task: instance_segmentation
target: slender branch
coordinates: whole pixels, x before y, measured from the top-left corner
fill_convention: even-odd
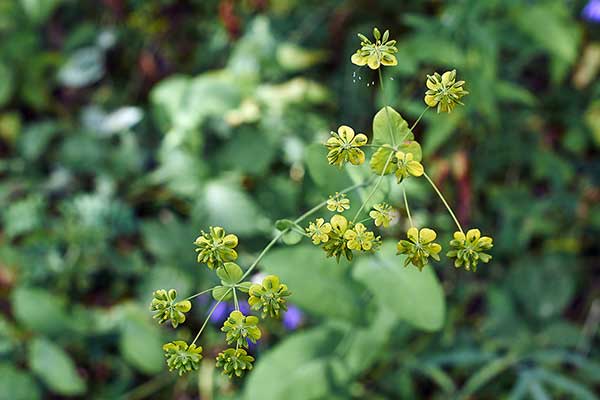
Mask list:
[[[392,151],[388,157],[385,164],[381,174],[378,180],[371,191],[367,197],[362,203],[359,209],[355,215],[352,221],[353,222],[355,222],[367,203],[374,194],[377,189],[382,181],[385,175],[386,170],[393,157],[395,153]]]
[[[191,344],[195,344],[195,343],[198,339],[208,323],[208,322],[213,314],[217,307],[229,293],[232,289],[233,288],[229,288],[221,297],[217,302],[212,308],[205,320],[198,333],[194,339]]]
[[[240,310],[238,301],[235,287],[234,286],[233,291],[234,305],[236,310],[238,311]]]
[[[406,192],[405,188],[403,186],[403,194],[405,207],[410,224],[411,227],[415,227],[414,226],[411,216],[410,210],[408,204]]]
[[[426,112],[430,109],[430,106],[426,106],[426,107],[423,111],[419,116],[417,120],[416,120],[409,130],[412,132],[413,130],[417,125]]]
[[[435,184],[428,175],[424,172],[425,177],[438,195],[442,201],[458,228],[460,232],[464,234],[463,230],[457,218],[444,197],[440,191]]]
[[[188,297],[185,299],[183,300],[191,300],[197,297],[207,293],[211,291],[216,288],[216,286],[211,288],[210,288],[200,292]]]

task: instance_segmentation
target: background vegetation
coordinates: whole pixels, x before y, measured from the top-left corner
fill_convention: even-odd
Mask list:
[[[233,399],[449,399],[594,399],[600,384],[598,337],[599,296],[600,179],[600,31],[598,23],[581,18],[582,1],[542,0],[379,1],[345,0],[109,0],[85,2],[70,0],[13,0],[0,3],[0,399],[80,398]],[[200,372],[181,379],[166,372],[161,344],[176,337],[174,330],[152,323],[148,306],[153,289],[174,287],[184,296],[213,285],[213,275],[196,263],[192,243],[200,230],[217,224],[240,236],[240,264],[246,266],[273,235],[272,221],[297,215],[348,183],[333,167],[324,166],[314,144],[343,122],[370,135],[373,114],[384,102],[374,74],[350,64],[350,55],[358,46],[357,32],[369,32],[374,25],[391,31],[399,46],[398,67],[385,69],[387,98],[411,122],[420,114],[426,74],[456,68],[470,91],[466,106],[449,115],[427,114],[417,130],[433,176],[457,207],[460,220],[494,237],[494,259],[475,274],[456,269],[445,259],[420,273],[403,269],[390,249],[388,257],[336,264],[308,245],[280,246],[262,263],[262,270],[278,273],[293,291],[295,321],[269,324],[265,339],[255,351],[258,365],[244,381],[231,381],[210,366],[222,343],[218,321],[202,339],[206,357]],[[427,185],[408,186],[415,220],[445,228],[444,243],[453,231],[452,222]],[[176,335],[193,338],[211,302],[200,297],[189,321]],[[404,216],[388,233],[400,238],[406,225]],[[391,191],[393,206],[401,206],[399,194]]]

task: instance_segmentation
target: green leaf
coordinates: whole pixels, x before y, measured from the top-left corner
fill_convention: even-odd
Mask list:
[[[31,375],[24,371],[15,368],[9,364],[0,364],[0,399],[5,400],[37,400],[41,398],[41,392],[38,385]]]
[[[14,83],[13,79],[13,75],[11,69],[4,63],[0,62],[0,107],[1,107],[10,100],[13,90]]]
[[[216,272],[217,276],[221,279],[223,285],[234,285],[238,283],[241,279],[243,275],[242,269],[236,264],[232,262],[226,262],[223,266],[218,268]]]
[[[299,243],[304,237],[305,236],[296,231],[290,231],[285,233],[282,237],[282,241],[287,245],[294,245]]]
[[[288,400],[305,400],[329,398],[332,390],[332,383],[329,379],[328,366],[329,357],[339,341],[339,334],[326,327],[320,327],[312,330],[296,334],[286,339],[261,356],[258,360],[254,369],[248,378],[244,393],[244,399],[279,400],[284,398]]]
[[[336,264],[334,259],[325,257],[325,253],[320,249],[311,245],[304,244],[293,247],[276,249],[267,254],[261,264],[264,271],[278,275],[283,283],[287,285],[292,293],[289,301],[312,313],[329,318],[352,319],[358,317],[359,312],[354,284],[345,274],[344,270],[346,263]]]
[[[379,145],[388,144],[393,145],[398,144],[406,140],[414,140],[414,136],[409,129],[408,124],[397,111],[395,111],[392,107],[386,106],[379,111],[375,116],[373,120],[373,145]]]
[[[405,153],[409,153],[413,154],[413,159],[420,162],[422,159],[422,152],[420,144],[416,141],[412,140],[407,140],[403,142],[398,146],[398,150]]]
[[[352,181],[344,171],[337,167],[329,164],[327,160],[327,150],[324,144],[314,143],[305,148],[305,161],[307,165],[308,172],[313,181],[326,193],[332,193],[352,184]]]
[[[233,293],[231,290],[226,296],[226,293],[231,289],[228,287],[219,285],[215,287],[212,291],[212,295],[215,300],[220,301],[225,301],[229,300],[233,297]]]
[[[421,271],[413,267],[403,267],[403,256],[395,255],[395,243],[391,241],[385,241],[380,251],[375,256],[361,258],[355,266],[353,272],[353,277],[366,285],[380,304],[386,307],[395,314],[397,318],[401,319],[420,329],[431,331],[440,329],[443,325],[445,314],[445,301],[443,291],[431,264]]]
[[[67,353],[55,344],[44,338],[35,338],[31,343],[29,347],[28,359],[31,370],[55,393],[68,396],[75,395],[80,395],[86,391],[86,383],[79,375],[76,370],[76,366]]]
[[[38,332],[50,335],[64,333],[65,329],[69,326],[69,319],[66,313],[64,300],[43,289],[35,288],[19,287],[12,292],[12,308],[17,321],[29,329]]]
[[[370,163],[371,170],[378,175],[382,175],[384,168],[387,164],[385,175],[392,173],[397,169],[397,164],[393,163],[391,159],[388,163],[388,158],[395,152],[390,146],[384,146],[377,149],[371,158]]]
[[[149,317],[149,313],[146,309],[134,304],[127,304],[124,309],[120,329],[119,347],[121,354],[128,363],[141,372],[151,375],[160,372],[164,367],[164,358],[162,350],[163,341],[161,339],[160,330]]]
[[[302,230],[302,229],[298,224],[291,220],[287,219],[280,219],[275,222],[275,226],[279,231],[283,231],[287,229],[296,228]]]

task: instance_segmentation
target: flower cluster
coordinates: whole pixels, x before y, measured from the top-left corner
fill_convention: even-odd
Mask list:
[[[419,230],[412,226],[407,233],[407,238],[410,240],[403,240],[399,241],[397,246],[398,254],[404,254],[407,256],[404,263],[405,268],[410,263],[421,270],[428,262],[428,258],[431,257],[437,261],[440,260],[439,254],[442,248],[440,245],[434,242],[437,236],[436,232],[434,230],[427,228],[423,228]]]
[[[221,331],[225,333],[225,342],[236,347],[226,349],[216,357],[216,367],[222,368],[224,375],[240,377],[247,371],[251,369],[254,358],[246,353],[249,343],[254,343],[262,337],[262,332],[258,326],[259,318],[252,315],[246,315],[241,311],[238,296],[244,293],[248,294],[248,303],[253,309],[262,311],[262,318],[269,316],[275,318],[280,316],[282,312],[287,310],[286,299],[291,293],[285,284],[281,283],[278,277],[274,275],[267,276],[260,286],[244,279],[259,262],[261,255],[245,273],[239,265],[233,262],[238,256],[236,249],[239,240],[235,234],[227,234],[222,227],[210,227],[209,232],[202,232],[194,243],[197,247],[198,256],[197,260],[216,272],[221,284],[196,294],[182,301],[177,301],[177,292],[173,289],[168,291],[163,289],[154,292],[150,308],[155,314],[154,316],[161,324],[169,320],[174,328],[186,321],[186,314],[192,308],[189,299],[211,292],[216,302],[191,345],[184,341],[176,341],[165,344],[163,348],[168,366],[171,371],[176,371],[181,375],[197,369],[202,356],[202,347],[195,344],[199,337],[219,305],[226,301],[234,300],[234,309],[223,323]]]
[[[373,219],[375,226],[380,227],[380,226],[387,227],[389,226],[392,219],[393,208],[389,204],[385,203],[380,203],[373,206],[373,210],[369,212],[369,216]]]
[[[465,236],[465,233],[459,231],[454,233],[453,240],[450,241],[450,245],[454,248],[445,255],[451,258],[455,258],[454,266],[458,268],[464,266],[466,270],[471,270],[476,271],[479,261],[486,263],[490,261],[492,256],[484,252],[491,249],[493,246],[493,242],[492,238],[485,236],[482,237],[480,231],[477,229],[470,229]]]
[[[176,302],[177,293],[175,289],[167,291],[163,289],[153,292],[153,299],[151,303],[150,310],[155,312],[154,318],[161,324],[169,320],[174,328],[175,328],[186,320],[186,315],[184,314],[191,310],[191,302],[187,300]]]
[[[428,90],[426,92],[424,99],[425,103],[430,107],[437,107],[437,112],[445,112],[450,113],[455,108],[457,104],[464,104],[459,100],[469,93],[463,87],[466,81],[456,81],[456,70],[446,71],[441,75],[436,72],[434,75],[428,75],[426,83]]]
[[[361,47],[352,55],[351,60],[353,64],[360,66],[368,65],[370,69],[377,70],[381,65],[388,66],[394,66],[398,64],[395,55],[398,51],[395,46],[396,42],[395,40],[389,40],[389,32],[387,29],[382,36],[380,32],[377,28],[373,28],[373,35],[376,41],[372,42],[367,37],[362,34],[358,34],[358,36],[361,40]]]
[[[339,127],[337,132],[331,132],[332,137],[328,139],[326,146],[329,151],[327,157],[330,164],[342,167],[347,161],[354,165],[361,165],[365,160],[365,153],[359,148],[368,142],[367,136],[361,133],[355,135],[354,131],[351,127],[344,125]]]
[[[350,201],[345,194],[341,194],[337,191],[334,196],[329,196],[329,199],[327,201],[327,209],[331,211],[343,212],[350,208]]]

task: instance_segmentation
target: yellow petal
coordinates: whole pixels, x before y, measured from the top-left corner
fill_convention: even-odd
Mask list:
[[[466,239],[467,237],[467,241],[471,242],[479,239],[481,234],[479,230],[477,229],[471,229],[467,232]]]
[[[359,53],[354,53],[351,58],[351,62],[356,65],[361,66],[363,66],[367,64],[367,60],[364,56],[363,58]]]
[[[354,137],[354,131],[351,127],[344,125],[343,125],[338,128],[338,133],[341,139],[345,142],[350,143]]]
[[[431,107],[435,107],[438,103],[434,96],[428,95],[427,94],[424,98],[424,102],[429,106]]]
[[[422,176],[424,172],[424,168],[423,168],[422,164],[416,161],[410,161],[407,165],[407,169],[410,174],[417,177]]]
[[[397,64],[397,60],[395,56],[388,54],[383,54],[381,61],[381,63],[385,66],[396,66]]]
[[[353,144],[357,146],[362,146],[366,144],[368,140],[367,136],[361,133],[357,134],[353,141]]]
[[[349,150],[349,161],[354,165],[361,165],[365,160],[365,154],[362,150],[355,148]]]
[[[453,235],[454,239],[460,241],[464,241],[465,239],[465,234],[459,231],[455,231]]]
[[[344,216],[337,214],[331,218],[330,223],[333,229],[341,233],[344,233],[347,229],[348,223],[347,219]]]
[[[372,54],[368,59],[368,66],[372,69],[374,70],[379,68],[380,64],[380,61],[378,56],[376,55],[378,54]]]
[[[418,240],[418,232],[417,228],[413,227],[411,227],[407,232],[407,237],[412,241],[416,243]]]
[[[428,228],[424,228],[420,230],[419,235],[419,242],[423,244],[426,244],[431,242],[435,240],[437,236],[436,232],[433,230]]]

